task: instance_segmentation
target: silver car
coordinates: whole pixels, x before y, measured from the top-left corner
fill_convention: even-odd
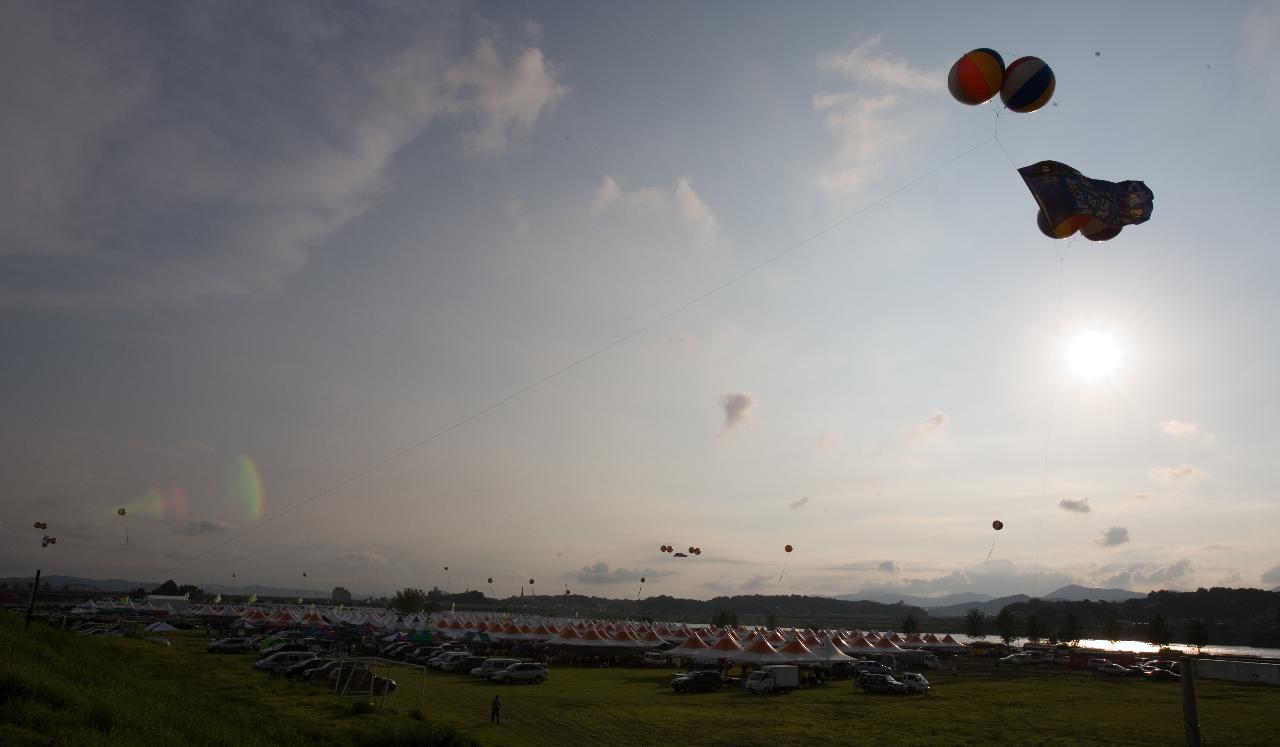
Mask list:
[[[500,684],[527,683],[540,684],[548,678],[548,670],[546,665],[534,663],[518,663],[510,666],[493,674],[490,679]]]

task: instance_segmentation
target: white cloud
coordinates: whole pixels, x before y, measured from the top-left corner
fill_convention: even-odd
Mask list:
[[[243,14],[192,5],[177,7],[164,35],[149,36],[128,6],[102,5],[80,13],[54,4],[0,5],[0,86],[25,103],[0,109],[0,191],[14,197],[0,205],[0,263],[22,261],[25,272],[0,272],[0,304],[12,307],[71,309],[133,308],[191,302],[204,296],[268,292],[305,265],[313,248],[369,209],[392,186],[391,165],[400,150],[435,125],[453,127],[476,155],[499,154],[568,93],[539,49],[504,40],[512,35],[451,10],[424,6],[386,6],[343,16],[318,6],[280,4]],[[56,260],[58,272],[31,271]]]
[[[849,192],[857,190],[881,172],[884,166],[909,139],[908,129],[902,121],[893,118],[903,93],[935,91],[941,89],[944,72],[919,69],[892,55],[878,51],[881,37],[873,36],[849,50],[825,55],[819,58],[817,64],[819,71],[839,76],[855,84],[855,90],[816,93],[812,101],[814,110],[822,114],[824,125],[837,139],[839,147],[836,157],[819,171],[818,184],[828,192]]]
[[[191,536],[202,536],[227,532],[232,528],[229,522],[218,520],[201,520],[189,522],[179,530],[183,534]]]
[[[673,571],[648,568],[638,569],[620,567],[611,569],[608,563],[598,561],[592,565],[584,566],[572,576],[578,583],[597,584],[628,582],[639,583],[641,578],[652,579],[673,575]]]
[[[337,560],[341,563],[363,565],[370,565],[382,567],[390,565],[389,559],[385,555],[370,551],[352,551],[339,554]]]
[[[1150,475],[1153,480],[1169,483],[1176,483],[1189,484],[1212,477],[1209,473],[1201,469],[1188,464],[1184,464],[1174,467],[1155,468],[1150,471]]]
[[[1276,565],[1276,566],[1263,573],[1260,579],[1265,583],[1273,583],[1280,584],[1280,565]]]
[[[1101,583],[1105,587],[1131,588],[1136,591],[1145,588],[1167,588],[1187,578],[1195,567],[1189,559],[1181,559],[1169,564],[1151,563],[1139,563],[1122,566],[1122,570],[1117,571],[1115,566],[1104,567],[1101,572],[1114,574],[1103,579]]]
[[[1162,433],[1178,438],[1198,440],[1205,445],[1211,445],[1215,439],[1215,435],[1211,432],[1203,429],[1195,423],[1176,420],[1161,421]]]
[[[792,510],[794,510],[802,508],[808,504],[810,500],[809,496],[804,496],[797,500],[790,502],[789,505]]]
[[[758,402],[754,394],[740,392],[722,395],[720,399],[720,404],[724,412],[724,430],[731,430],[751,422],[753,410]]]
[[[1110,547],[1131,542],[1127,528],[1123,527],[1113,526],[1103,531],[1101,536],[1096,541],[1097,544],[1106,547]]]
[[[819,58],[818,66],[823,72],[837,73],[860,83],[877,85],[896,90],[936,91],[941,89],[945,74],[941,71],[933,71],[914,68],[908,63],[888,53],[876,53],[882,38],[877,35],[869,38],[849,50],[825,55]]]
[[[717,237],[717,222],[709,206],[694,189],[690,177],[680,177],[672,189],[660,187],[640,187],[633,190],[624,190],[613,176],[605,175],[592,198],[591,207],[594,212],[599,213],[612,209],[620,209],[634,213],[676,217],[693,231],[699,241],[705,243],[711,242]]]
[[[1131,495],[1130,498],[1134,500],[1146,500],[1151,497],[1151,493],[1147,492],[1139,492]]]
[[[931,414],[912,427],[907,434],[907,441],[912,442],[918,442],[926,440],[940,434],[946,427],[949,422],[949,416],[939,409],[933,408]]]
[[[1063,498],[1058,504],[1061,509],[1068,511],[1082,513],[1089,513],[1091,509],[1088,498]]]
[[[880,172],[893,153],[908,141],[905,131],[895,125],[887,115],[897,105],[898,97],[892,94],[869,96],[853,93],[817,94],[813,99],[814,110],[822,113],[825,126],[838,139],[839,147],[836,157],[819,171],[818,184],[828,192],[853,192],[860,188]]]
[[[895,562],[891,560],[879,562],[877,567],[880,572],[891,574],[898,574],[899,569]]]

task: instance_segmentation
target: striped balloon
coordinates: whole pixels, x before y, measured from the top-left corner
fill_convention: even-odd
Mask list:
[[[1000,55],[992,49],[981,48],[970,51],[955,62],[950,71],[948,78],[948,87],[955,100],[970,105],[979,105],[989,100],[1001,90],[1004,74],[1004,64]]]
[[[1000,94],[1002,100],[1008,109],[1021,113],[1033,112],[1044,106],[1050,99],[1055,89],[1055,78],[1052,71],[1042,59],[1028,56],[1017,59],[1005,69]]]
[[[1079,229],[1082,236],[1091,241],[1106,241],[1117,236],[1120,232],[1122,227],[1108,224],[1096,218],[1091,218],[1088,222]]]
[[[1060,222],[1057,226],[1050,226],[1043,210],[1037,212],[1037,224],[1042,233],[1048,237],[1057,239],[1066,238],[1072,235],[1078,230],[1082,229],[1091,219],[1089,215],[1078,215],[1069,217]]]

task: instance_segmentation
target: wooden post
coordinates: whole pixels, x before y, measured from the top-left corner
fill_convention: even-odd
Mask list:
[[[1198,717],[1194,685],[1194,660],[1189,656],[1185,656],[1182,661],[1180,669],[1183,704],[1184,728],[1188,747],[1201,747]]]
[[[32,615],[36,597],[39,587],[41,573],[41,569],[37,569],[37,571],[30,595],[28,608],[25,621],[24,628],[29,626]]]

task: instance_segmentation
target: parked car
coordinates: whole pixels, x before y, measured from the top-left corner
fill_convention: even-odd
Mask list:
[[[468,675],[476,668],[480,666],[486,661],[488,657],[479,655],[471,655],[460,661],[452,671],[462,674]]]
[[[352,663],[348,660],[330,659],[309,670],[301,679],[306,682],[328,684],[330,674],[343,666]]]
[[[305,644],[301,643],[288,642],[275,644],[269,647],[261,653],[260,658],[267,658],[279,653],[292,652],[307,652],[311,649]]]
[[[1144,679],[1155,681],[1161,680],[1166,681],[1180,681],[1181,677],[1180,674],[1170,670],[1161,668],[1151,668],[1145,670],[1142,675]]]
[[[305,681],[309,678],[309,673],[331,660],[317,658],[306,659],[295,664],[285,667],[281,672],[287,679],[297,679]]]
[[[1109,661],[1107,661],[1100,664],[1095,668],[1098,674],[1104,676],[1130,676],[1135,673],[1128,667],[1123,666]]]
[[[517,663],[497,672],[491,676],[491,680],[500,684],[528,683],[535,684],[540,684],[548,678],[548,671],[545,665],[536,663]]]
[[[853,662],[852,665],[855,672],[855,678],[860,677],[866,674],[891,674],[892,670],[890,667],[879,662],[871,660],[859,660]]]
[[[313,652],[297,651],[285,651],[273,654],[254,663],[253,668],[259,671],[265,671],[271,673],[278,672],[291,665],[310,659],[314,659],[317,655]]]
[[[887,674],[875,674],[867,673],[859,680],[858,685],[866,692],[905,694],[909,691],[906,685]]]
[[[497,672],[503,670],[512,665],[520,662],[516,659],[510,658],[493,657],[486,659],[478,666],[473,668],[469,673],[473,677],[483,679],[488,679]]]
[[[900,681],[907,689],[909,693],[920,694],[927,694],[930,688],[930,683],[922,674],[914,673],[904,673]]]
[[[206,647],[206,651],[212,653],[240,653],[249,650],[250,645],[247,639],[243,638],[226,638],[212,642]]]
[[[1161,669],[1169,671],[1176,674],[1180,674],[1180,662],[1172,660],[1149,660],[1143,662],[1139,665],[1142,670],[1147,671],[1155,669]]]
[[[456,671],[461,663],[470,657],[469,651],[454,651],[449,653],[438,663],[437,668],[443,671]]]
[[[1010,665],[1033,665],[1041,663],[1041,659],[1031,654],[1023,652],[1024,653],[1016,653],[1000,658],[998,661],[1003,664]]]
[[[719,671],[713,670],[699,670],[678,675],[671,680],[671,687],[676,692],[705,692],[718,690],[725,683]]]

